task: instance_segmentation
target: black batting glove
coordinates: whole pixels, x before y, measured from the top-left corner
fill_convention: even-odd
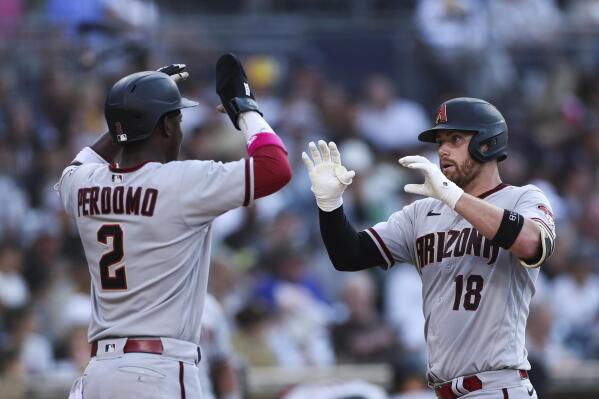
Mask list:
[[[161,67],[156,70],[160,72],[164,73],[170,76],[176,82],[178,82],[187,79],[189,76],[188,72],[185,72],[186,64],[172,64],[170,65]]]
[[[254,96],[250,89],[249,83],[243,67],[240,61],[235,55],[229,53],[221,56],[218,60],[216,66],[216,91],[220,98],[222,105],[227,113],[236,129],[240,130],[238,123],[239,114],[243,112],[254,111],[262,115]]]

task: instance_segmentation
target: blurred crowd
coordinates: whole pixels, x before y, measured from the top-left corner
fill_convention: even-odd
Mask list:
[[[312,139],[334,140],[339,145],[344,164],[358,174],[344,196],[345,209],[357,229],[369,227],[417,198],[404,194],[402,185],[420,177],[397,167],[396,160],[405,154],[422,154],[436,161],[435,147],[417,142],[417,134],[431,125],[439,102],[455,96],[479,96],[497,105],[507,119],[510,138],[509,157],[500,167],[504,182],[515,185],[534,183],[548,195],[557,221],[556,254],[542,267],[529,317],[527,343],[535,381],[544,381],[555,366],[599,359],[599,79],[599,41],[599,1],[507,0],[421,0],[407,2],[414,43],[413,74],[404,79],[418,81],[419,93],[405,94],[396,77],[376,71],[347,83],[306,60],[292,60],[280,54],[251,54],[240,52],[264,116],[286,143],[294,173],[292,181],[279,193],[259,201],[252,208],[232,210],[215,221],[209,291],[223,310],[219,320],[230,333],[229,355],[235,356],[241,369],[253,366],[286,367],[381,363],[390,364],[395,374],[390,392],[399,398],[411,391],[425,390],[424,374],[426,355],[419,275],[411,265],[396,265],[393,269],[343,273],[333,270],[318,234],[317,210],[300,155]],[[2,0],[0,7],[0,161],[0,386],[4,392],[23,392],[28,376],[78,376],[90,358],[86,335],[90,309],[88,270],[74,223],[65,216],[53,187],[61,172],[80,149],[106,130],[102,107],[106,91],[121,75],[177,62],[188,62],[191,78],[181,86],[184,94],[202,105],[183,112],[184,159],[236,160],[246,156],[243,138],[216,109],[212,67],[217,54],[230,49],[184,43],[173,32],[160,36],[161,19],[170,13],[167,5],[141,0],[46,1]],[[160,44],[155,51],[147,44],[151,39]],[[344,70],[346,64],[329,66]]]

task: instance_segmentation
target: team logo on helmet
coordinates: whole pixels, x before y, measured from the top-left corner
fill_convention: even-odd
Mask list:
[[[120,142],[124,142],[128,140],[127,136],[128,135],[124,134],[121,122],[115,122],[115,128],[117,135],[117,141]]]
[[[437,125],[440,123],[446,123],[447,121],[446,105],[444,102],[440,107],[436,116],[435,121],[435,125]]]

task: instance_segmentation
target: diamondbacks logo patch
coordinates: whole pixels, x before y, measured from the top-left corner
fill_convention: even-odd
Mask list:
[[[447,123],[447,118],[446,105],[444,102],[440,107],[436,116],[435,121],[435,125],[437,125],[441,123]]]

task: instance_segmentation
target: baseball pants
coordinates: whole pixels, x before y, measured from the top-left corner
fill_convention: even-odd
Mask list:
[[[125,353],[123,349],[128,339],[125,338],[98,340],[96,356],[91,359],[83,375],[73,385],[68,399],[117,399],[146,398],[150,399],[177,398],[202,398],[198,367],[199,354],[197,345],[188,342],[166,338],[161,339],[164,348],[162,354],[140,353]]]
[[[482,382],[482,388],[469,392],[463,387],[463,377],[454,379],[450,383],[457,394],[451,395],[452,394],[440,395],[438,392],[436,396],[442,398],[452,396],[452,398],[469,399],[538,399],[535,391],[527,375],[524,377],[519,370],[500,370],[484,372],[475,375]]]

